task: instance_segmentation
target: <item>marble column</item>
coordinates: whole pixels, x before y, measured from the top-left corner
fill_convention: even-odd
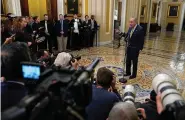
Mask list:
[[[129,27],[128,22],[129,24],[129,20],[131,17],[135,17],[138,18],[139,16],[139,12],[138,11],[139,7],[138,9],[140,1],[138,0],[126,0],[126,13],[125,18],[126,16],[125,20],[126,18],[125,22],[125,26],[124,30],[127,31]],[[122,15],[124,13],[123,11]]]
[[[21,10],[20,0],[6,0],[2,1],[4,2],[6,10],[6,13],[12,13],[16,16],[21,16],[22,15]]]
[[[58,14],[64,14],[62,15],[66,14],[64,12],[64,0],[57,0],[57,10]]]

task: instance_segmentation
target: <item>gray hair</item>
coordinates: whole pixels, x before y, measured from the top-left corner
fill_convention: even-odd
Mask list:
[[[56,66],[65,67],[69,66],[69,63],[72,57],[69,53],[63,52],[58,54],[56,59],[55,60],[54,65]]]
[[[114,106],[110,112],[109,115],[108,120],[138,120],[137,112],[135,107],[133,107],[135,106],[131,104],[126,102],[120,102],[115,105]]]
[[[138,20],[136,17],[135,17],[131,17],[131,19],[133,19],[137,24]]]

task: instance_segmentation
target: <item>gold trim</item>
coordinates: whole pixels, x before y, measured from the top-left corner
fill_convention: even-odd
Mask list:
[[[168,7],[168,11],[167,15],[168,13],[168,18],[177,18],[179,14],[180,5],[178,4],[174,5],[176,4],[169,4]],[[171,7],[173,6],[178,7],[177,14],[177,16],[169,16],[170,8]]]
[[[144,14],[142,16],[140,12],[140,17],[145,17],[146,11],[146,5],[142,5],[141,7],[141,11],[142,13],[142,8],[144,8]]]
[[[81,17],[82,15],[82,0],[78,0],[78,10],[79,14],[78,12],[78,17]],[[67,0],[65,0],[65,14],[67,14],[67,16],[72,17],[74,15],[72,14],[68,14],[67,4]]]

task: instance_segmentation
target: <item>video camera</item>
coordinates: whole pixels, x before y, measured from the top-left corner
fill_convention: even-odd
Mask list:
[[[7,110],[2,113],[2,120],[39,120],[43,119],[48,120],[56,120],[60,119],[69,120],[86,120],[85,107],[90,103],[92,96],[92,88],[91,81],[89,80],[94,69],[100,61],[97,57],[86,69],[77,70],[63,69],[58,70],[48,69],[43,72],[41,66],[38,64],[22,63],[22,68],[23,76],[25,80],[26,88],[28,86],[29,94],[21,100],[19,104]]]

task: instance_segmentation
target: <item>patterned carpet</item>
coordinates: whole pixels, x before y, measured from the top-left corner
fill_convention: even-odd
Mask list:
[[[179,37],[179,33],[175,33],[171,36],[169,36],[170,32],[169,34],[165,33],[166,34],[162,33],[161,34],[157,33],[158,34],[151,34],[148,36],[146,38],[144,49],[141,53],[139,57],[138,72],[137,77],[136,79],[128,80],[127,84],[131,84],[135,87],[136,93],[136,101],[144,102],[143,101],[144,99],[148,97],[150,92],[152,88],[151,87],[152,80],[157,74],[161,73],[165,73],[171,76],[179,91],[182,92],[185,87],[185,34],[181,34]],[[95,47],[87,49],[83,49],[79,51],[75,51],[71,52],[73,54],[82,56],[82,60],[81,58],[80,63],[82,65],[86,65],[90,64],[93,59],[98,57],[101,58],[101,62],[99,64],[96,68],[96,70],[101,67],[106,67],[112,70],[117,76],[117,87],[121,95],[123,92],[123,84],[119,82],[119,79],[122,78],[123,72],[124,47],[124,43],[122,40],[121,43],[121,47],[117,49],[112,48],[115,46],[111,43],[103,46]]]

